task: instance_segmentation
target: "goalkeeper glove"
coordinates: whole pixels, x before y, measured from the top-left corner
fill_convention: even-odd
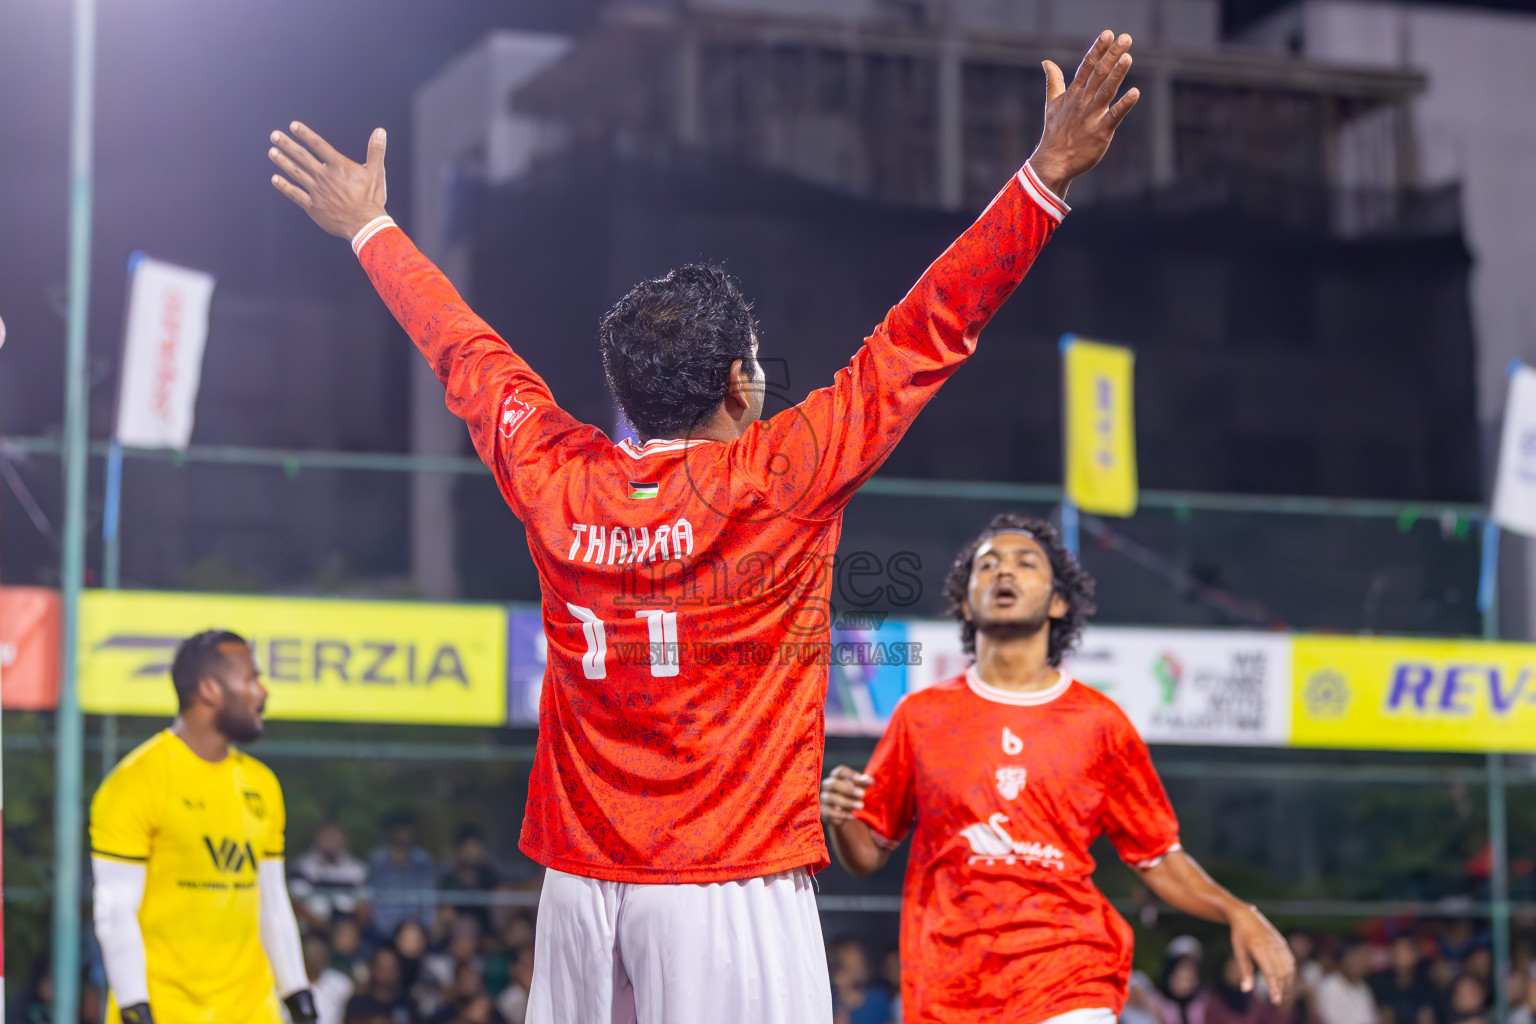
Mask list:
[[[153,1024],[153,1017],[148,1002],[142,1002],[129,1006],[120,1008],[120,1017],[123,1024]]]
[[[313,995],[310,989],[305,988],[297,991],[288,996],[284,1001],[292,1024],[316,1024],[318,1017],[318,1013]],[[124,1024],[130,1024],[125,1019]]]

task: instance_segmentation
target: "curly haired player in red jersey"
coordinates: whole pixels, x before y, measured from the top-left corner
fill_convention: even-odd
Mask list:
[[[382,298],[435,370],[525,533],[540,579],[548,657],[536,754],[520,847],[547,870],[538,917],[529,1022],[821,1023],[831,1019],[828,976],[810,874],[829,863],[818,812],[826,685],[831,561],[847,501],[878,467],[928,400],[975,349],[980,331],[1016,287],[1065,214],[1067,185],[1099,163],[1138,93],[1116,97],[1130,65],[1130,37],[1104,33],[1095,41],[1069,85],[1048,61],[1044,129],[1037,150],[973,225],[930,267],[827,387],[766,422],[754,320],[735,283],[715,267],[691,266],[637,286],[602,319],[599,338],[609,388],[643,443],[617,442],[562,411],[541,378],[464,301],[385,213],[384,132],[374,132],[365,164],[356,164],[298,121],[271,136],[275,186],[328,232],[347,239]]]
[[[1093,609],[1094,583],[1044,520],[1005,512],[961,553],[945,582],[945,597],[975,663],[964,674],[901,700],[864,774],[838,765],[822,784],[821,809],[838,859],[856,876],[879,870],[910,830],[912,839],[901,921],[902,1003],[906,1024],[948,1022],[1112,1024],[1124,1003],[1132,956],[1132,932],[1093,884],[1090,845],[1102,834],[1156,895],[1186,913],[1228,924],[1245,991],[1252,989],[1255,968],[1262,971],[1277,1004],[1291,983],[1295,965],[1285,941],[1259,912],[1217,885],[1179,845],[1177,821],[1142,740],[1116,703],[1058,670]]]

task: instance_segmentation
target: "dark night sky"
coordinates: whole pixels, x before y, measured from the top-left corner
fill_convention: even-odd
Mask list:
[[[126,257],[133,248],[218,272],[221,289],[291,295],[366,284],[348,266],[347,250],[319,233],[270,189],[264,152],[268,130],[302,117],[345,147],[357,152],[376,123],[391,129],[391,208],[407,216],[408,97],[416,86],[492,27],[573,31],[591,22],[600,0],[266,0],[262,3],[210,3],[205,0],[112,0],[100,4],[92,345],[105,364],[116,345]],[[0,419],[7,433],[35,433],[57,426],[61,402],[70,57],[70,4],[64,0],[0,4],[0,309],[11,334],[0,360]],[[1237,26],[1277,6],[1276,0],[1227,0],[1229,26]],[[1536,8],[1534,0],[1491,5]]]

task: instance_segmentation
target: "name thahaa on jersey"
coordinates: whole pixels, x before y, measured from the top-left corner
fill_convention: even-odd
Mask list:
[[[650,562],[658,559],[667,560],[692,556],[694,546],[693,529],[688,520],[680,518],[673,524],[655,524],[653,533],[649,526],[629,527],[618,525],[575,523],[570,526],[573,536],[567,559],[574,561],[585,543],[585,554],[579,559],[585,563],[603,565],[621,565]]]

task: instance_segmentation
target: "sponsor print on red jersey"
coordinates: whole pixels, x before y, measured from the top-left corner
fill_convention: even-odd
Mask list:
[[[902,998],[906,1022],[999,1022],[1031,1024],[1074,1009],[1122,1008],[1131,966],[1133,932],[1092,883],[1091,843],[1104,834],[1127,864],[1148,866],[1178,847],[1178,823],[1143,742],[1123,712],[1107,697],[1065,676],[1049,690],[1025,694],[1000,690],[982,683],[974,669],[900,701],[866,771],[874,779],[856,816],[869,825],[878,843],[893,846],[912,833],[901,920]]]
[[[606,881],[667,883],[726,881],[829,863],[818,813],[829,639],[831,567],[846,502],[884,460],[919,411],[974,349],[981,329],[1019,283],[1066,210],[1025,167],[888,315],[831,384],[730,442],[669,440],[618,443],[561,410],[541,378],[465,304],[444,276],[390,223],[359,236],[359,259],[381,296],[445,384],[449,409],[466,421],[474,444],[522,524],[539,575],[548,655],[537,746],[520,848],[543,865]]]

